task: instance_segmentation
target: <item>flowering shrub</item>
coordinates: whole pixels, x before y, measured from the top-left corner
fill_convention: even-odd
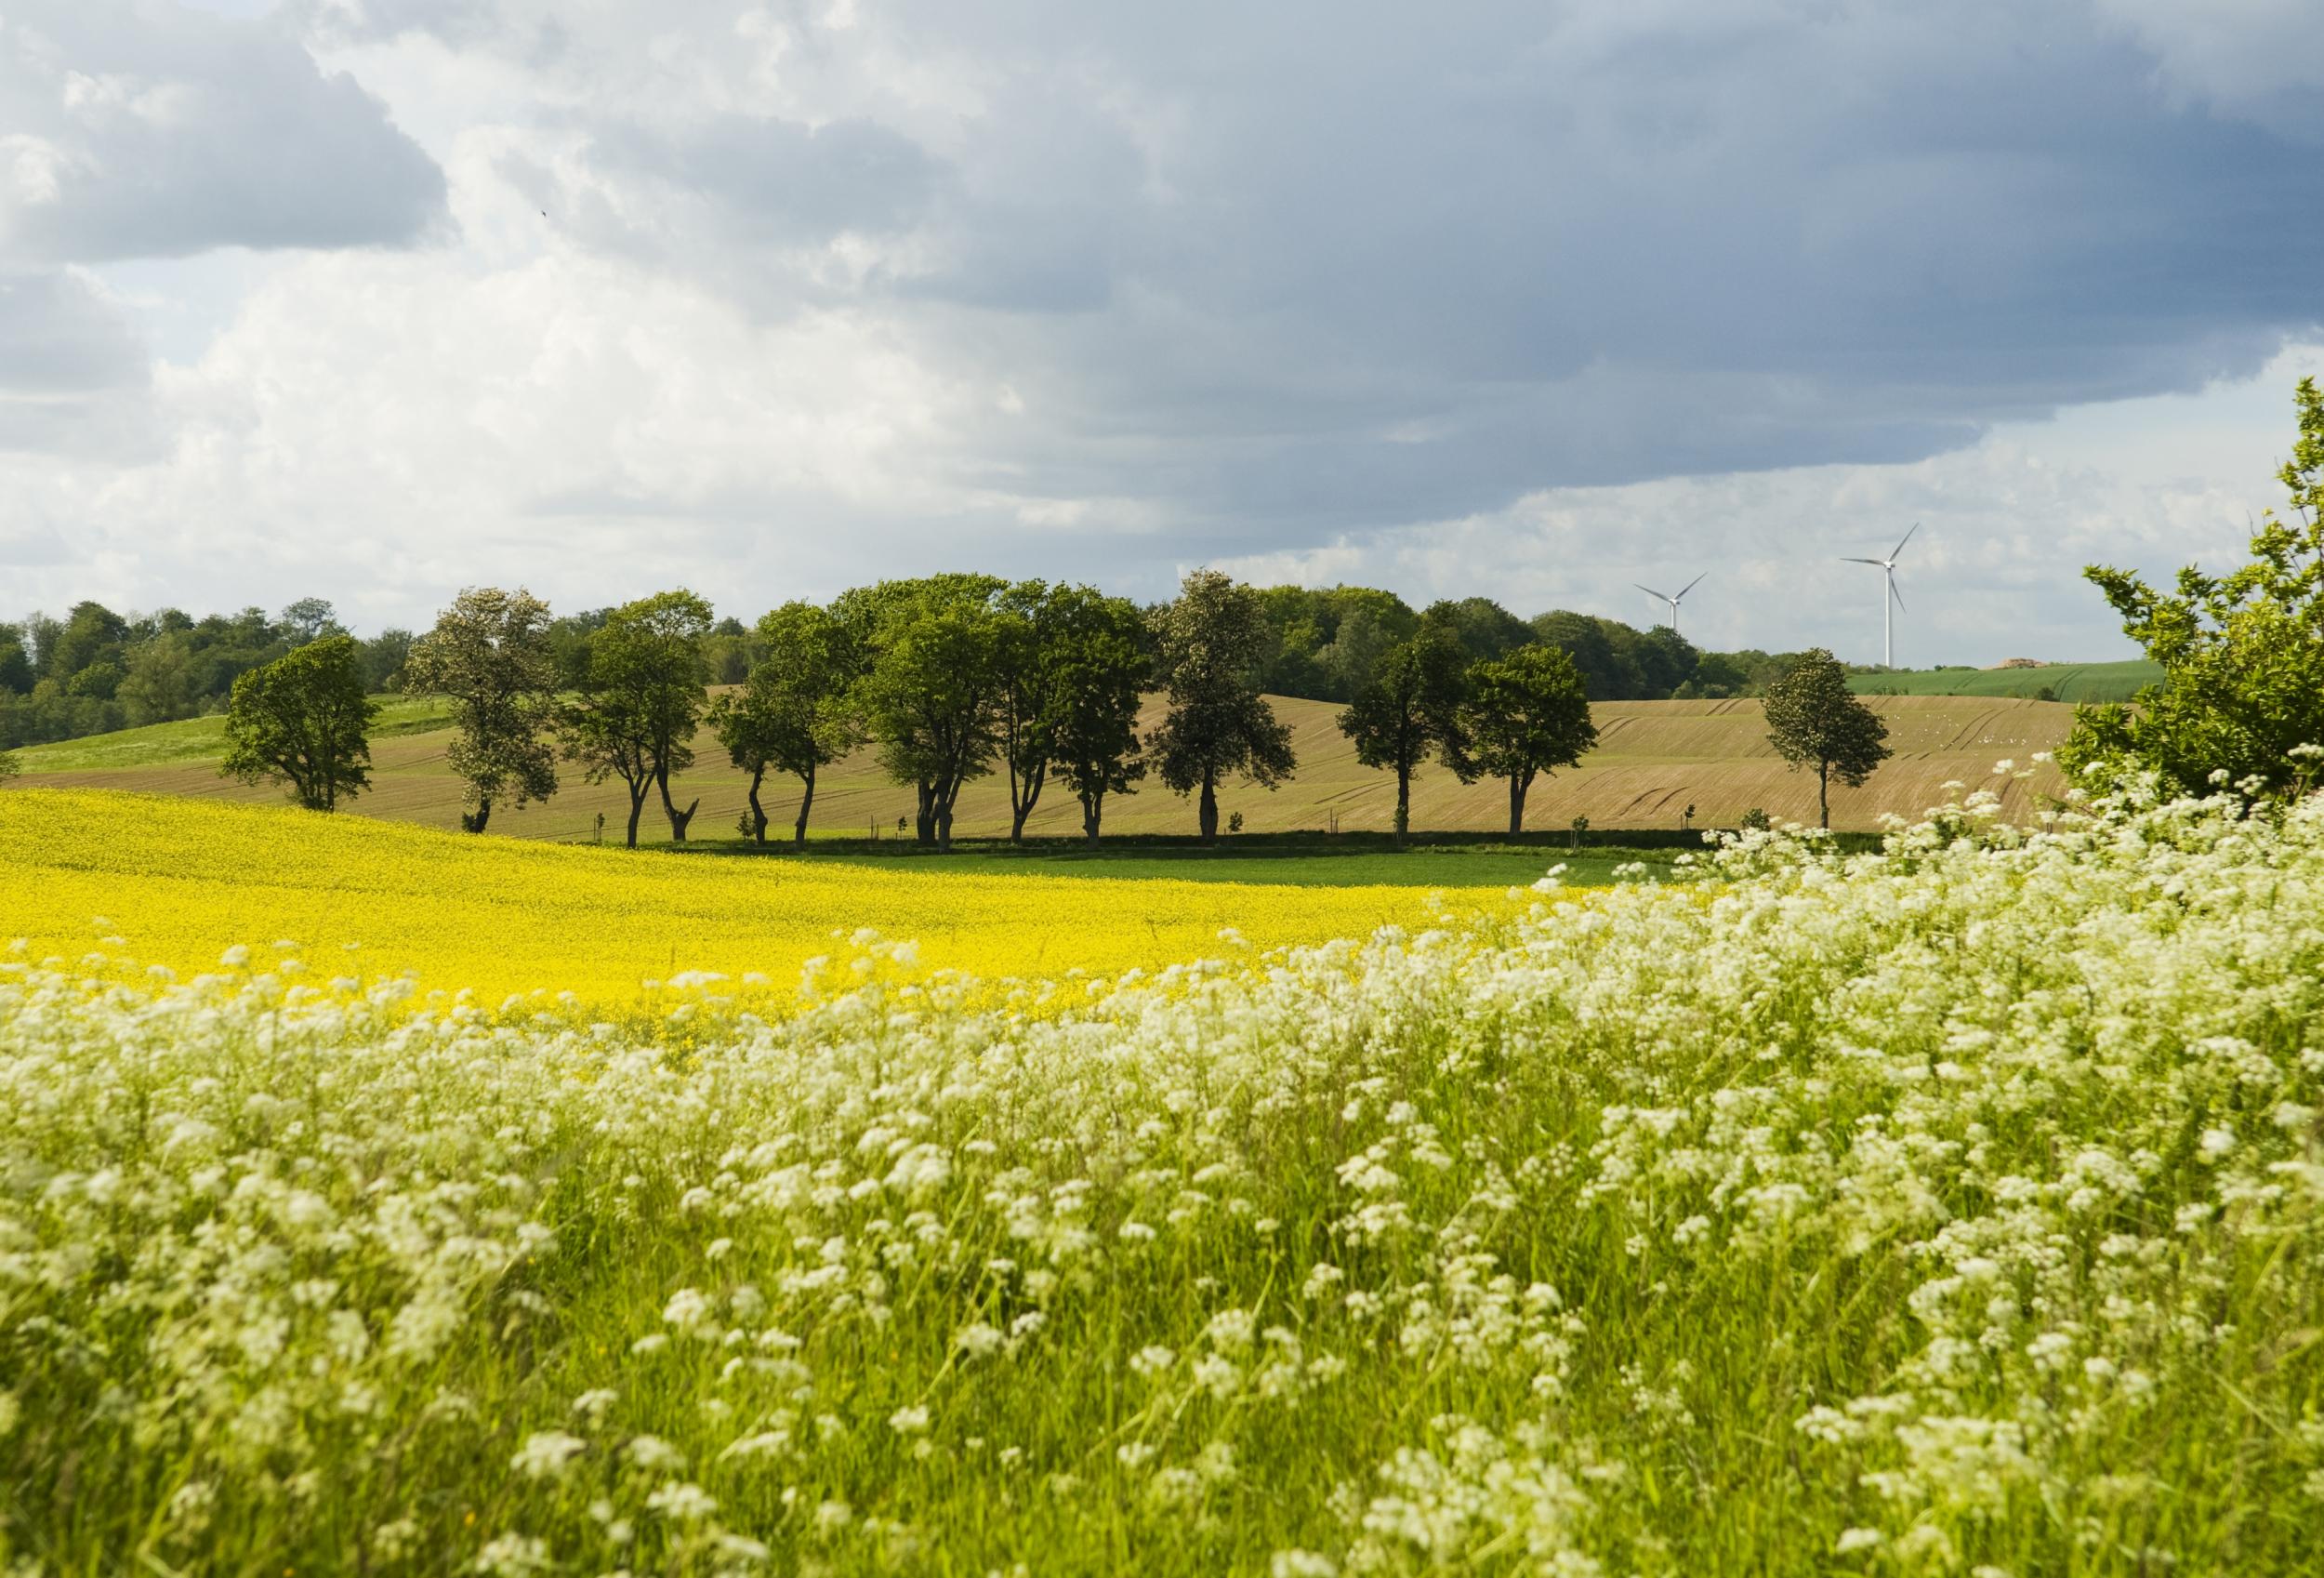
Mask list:
[[[2249,821],[2225,800],[2102,807],[2027,831],[1995,825],[1977,801],[1844,859],[1819,840],[1755,831],[1711,855],[1716,883],[1618,888],[1495,919],[1165,971],[1052,1020],[975,1011],[869,978],[775,1023],[704,995],[685,1051],[615,1028],[415,1003],[395,985],[310,987],[257,954],[201,978],[132,988],[92,968],[0,967],[0,1467],[7,1558],[60,1571],[1261,1572],[2296,1572],[2324,1565],[2324,811]]]

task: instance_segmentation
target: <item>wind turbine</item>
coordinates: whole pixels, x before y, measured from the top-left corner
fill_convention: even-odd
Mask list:
[[[1883,600],[1883,668],[1893,668],[1893,619],[1892,600],[1895,609],[1902,609],[1904,605],[1895,586],[1895,572],[1899,554],[1919,527],[1917,521],[1887,557],[1880,559],[1842,556],[1843,562],[1861,563],[1877,565],[1883,569],[1886,595]]]
[[[1684,598],[1705,576],[1707,571],[1691,581],[1676,595],[1664,593],[1638,583],[1633,583],[1638,589],[1669,604],[1670,628],[1676,632],[1679,606]]]

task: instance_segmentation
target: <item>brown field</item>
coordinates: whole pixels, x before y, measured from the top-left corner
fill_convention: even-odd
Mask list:
[[[1527,806],[1528,828],[1561,829],[1580,814],[1598,829],[1675,828],[1690,803],[1697,825],[1730,825],[1754,806],[1778,820],[1815,821],[1816,787],[1811,774],[1789,771],[1766,742],[1758,701],[1605,702],[1595,709],[1602,744],[1577,769],[1536,785]],[[2024,817],[2062,782],[2046,764],[2030,780],[1992,779],[1994,763],[2054,748],[2071,722],[2070,706],[2028,700],[1924,696],[1868,697],[1887,722],[1895,755],[1861,789],[1833,789],[1833,826],[1868,829],[1885,814],[1914,815],[1946,799],[1948,780],[2001,787],[2008,813]],[[1241,811],[1251,832],[1326,829],[1386,829],[1393,813],[1393,779],[1360,765],[1334,724],[1334,705],[1277,697],[1275,707],[1292,728],[1301,767],[1295,780],[1272,792],[1236,782],[1221,792],[1222,814]],[[454,828],[460,806],[460,785],[445,766],[443,732],[396,735],[375,741],[373,790],[350,806],[356,814]],[[912,800],[865,751],[825,772],[814,804],[814,832],[891,837]],[[24,784],[129,789],[239,801],[275,802],[279,793],[220,780],[210,758],[119,768],[45,771],[38,751],[26,756]],[[491,831],[514,836],[580,842],[597,837],[601,813],[608,842],[621,839],[627,802],[619,784],[587,786],[574,775],[548,804],[495,812]],[[1506,826],[1506,789],[1498,779],[1465,785],[1433,765],[1414,780],[1414,829],[1497,832]],[[680,802],[701,797],[695,838],[733,837],[744,804],[744,781],[706,733],[697,742],[698,763],[678,786]],[[1195,820],[1191,802],[1153,784],[1107,804],[1106,830],[1120,833],[1193,833]],[[1006,780],[991,777],[964,790],[955,832],[965,837],[1006,834]],[[1027,829],[1041,835],[1078,834],[1078,807],[1052,784]],[[761,798],[775,824],[770,834],[786,833],[798,803],[796,780],[770,778]],[[667,837],[658,802],[649,802],[640,840]]]

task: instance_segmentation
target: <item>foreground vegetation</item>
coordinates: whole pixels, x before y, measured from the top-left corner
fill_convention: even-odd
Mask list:
[[[0,1543],[52,1571],[1370,1572],[2291,1572],[2324,1563],[2324,806],[2255,817],[2225,797],[2010,829],[1972,809],[1898,834],[1875,855],[1753,834],[1697,886],[1635,885],[1457,922],[1121,981],[1061,1017],[969,1009],[958,986],[895,987],[886,944],[835,961],[825,995],[782,1021],[748,1013],[716,981],[627,1027],[438,1005],[350,966],[324,930],[280,952],[268,928],[203,978],[114,986],[119,942],[0,969]],[[738,862],[618,862],[691,876]],[[345,821],[277,814],[281,825],[344,834]]]

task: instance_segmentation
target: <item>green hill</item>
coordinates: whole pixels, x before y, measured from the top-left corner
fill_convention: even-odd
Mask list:
[[[1972,697],[2013,697],[2078,703],[2130,701],[2142,687],[2162,683],[2161,667],[2145,658],[2095,664],[2055,663],[2030,668],[1974,669],[1959,668],[1854,674],[1849,684],[1860,696],[1948,696]]]

